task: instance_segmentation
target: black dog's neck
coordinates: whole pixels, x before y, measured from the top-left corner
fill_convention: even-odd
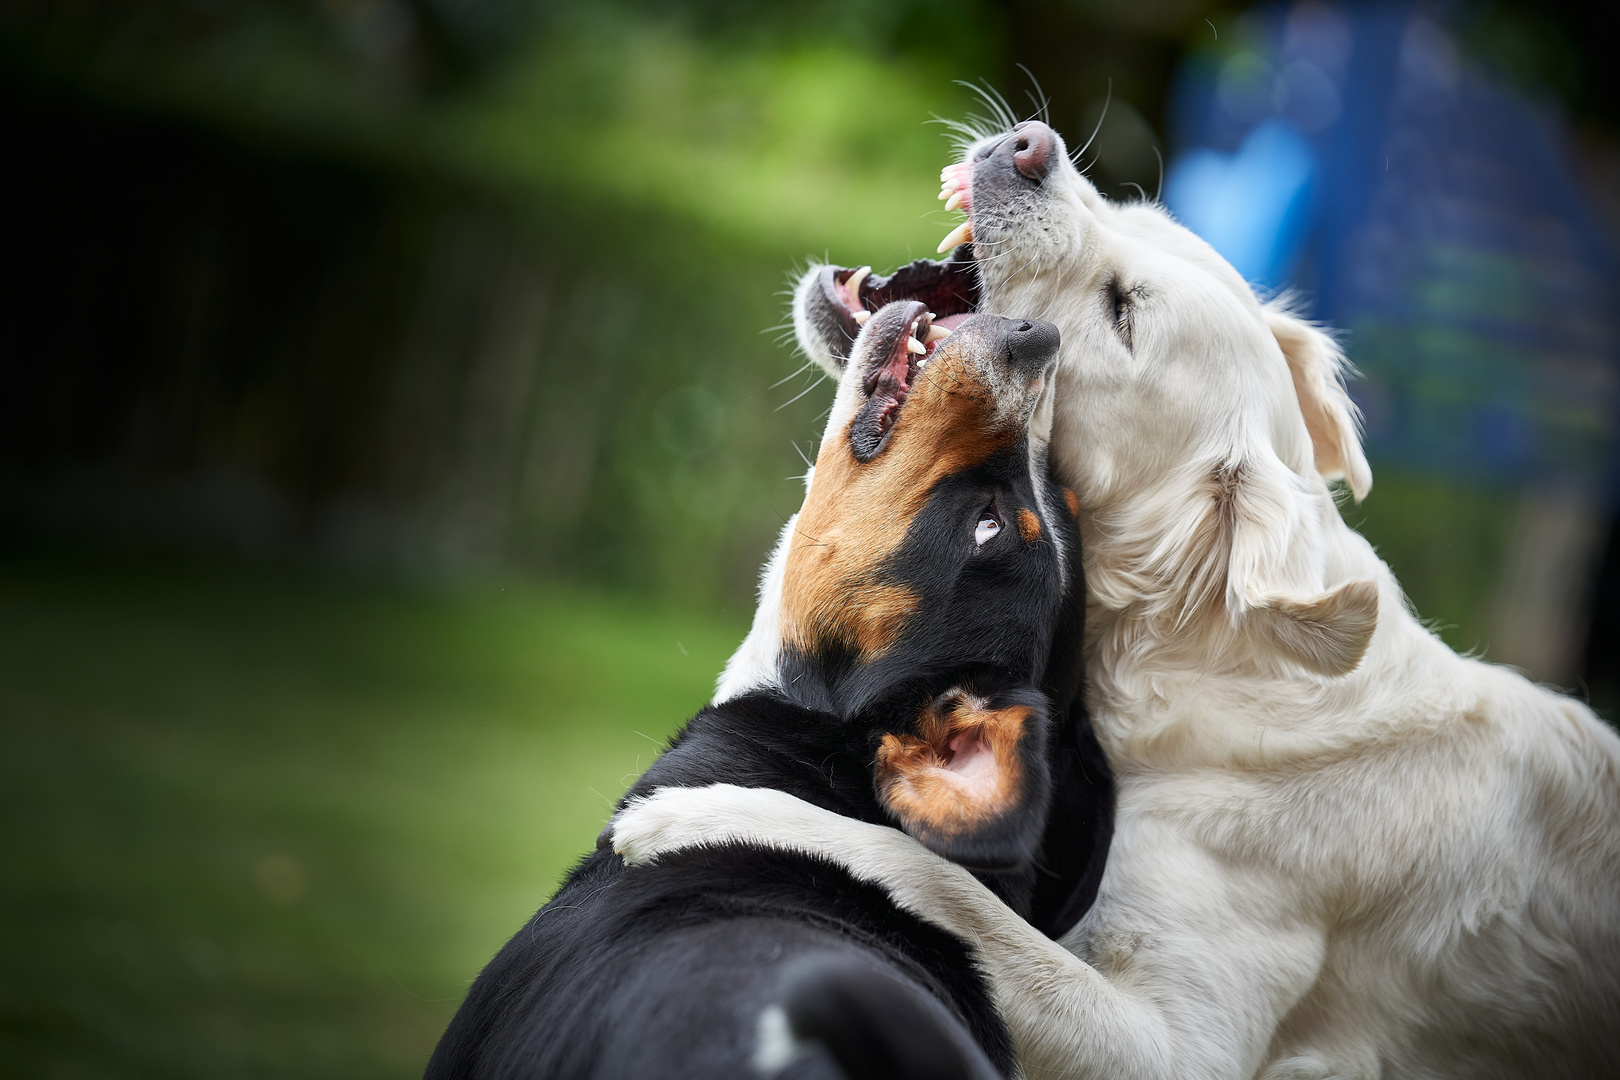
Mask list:
[[[775,788],[840,815],[890,827],[897,823],[880,807],[872,775],[879,737],[871,724],[848,720],[794,703],[774,692],[752,692],[702,710],[674,737],[670,746],[626,794],[626,799],[649,795],[659,787],[699,787],[717,783]],[[1013,872],[974,872],[1014,910],[1027,917],[1035,890],[1036,870],[1027,868]]]

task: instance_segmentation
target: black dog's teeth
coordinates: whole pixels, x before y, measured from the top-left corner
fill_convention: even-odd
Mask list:
[[[926,355],[928,349],[919,336],[921,325],[927,320],[931,319],[931,315],[923,315],[913,321],[906,342],[906,346],[909,353],[918,357]],[[921,331],[925,334],[929,331]]]

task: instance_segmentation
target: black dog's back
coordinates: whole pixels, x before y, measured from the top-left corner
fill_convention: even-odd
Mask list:
[[[983,1052],[966,1038],[960,1024],[935,999],[919,994],[915,987],[862,959],[843,954],[823,954],[797,962],[782,980],[782,1020],[797,1040],[818,1042],[848,1077],[888,1078],[892,1080],[992,1080],[999,1075]]]
[[[1008,1036],[961,941],[897,909],[882,890],[856,880],[830,864],[802,856],[737,847],[692,851],[650,868],[627,868],[610,852],[596,851],[482,972],[427,1068],[427,1079],[546,1077],[702,1077],[762,1075],[761,1064],[786,1065],[780,1076],[801,1078],[930,1075],[982,1078],[1008,1072],[1012,1060]],[[787,1030],[808,1044],[776,1063],[759,1060],[772,1044],[761,1020],[771,1002],[779,1002]]]

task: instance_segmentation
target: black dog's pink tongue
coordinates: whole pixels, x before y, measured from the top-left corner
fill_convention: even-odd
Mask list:
[[[869,371],[864,381],[864,388],[868,396],[885,395],[891,397],[902,394],[908,389],[913,356],[909,348],[909,342],[915,339],[906,326],[893,344],[888,346],[886,353]]]
[[[937,343],[948,335],[948,331],[933,329],[929,313],[922,303],[914,301],[888,303],[868,320],[858,342],[855,362],[862,366],[862,388],[868,398],[852,422],[851,435],[854,452],[860,461],[870,460],[881,448],[888,433],[896,422],[920,367]]]

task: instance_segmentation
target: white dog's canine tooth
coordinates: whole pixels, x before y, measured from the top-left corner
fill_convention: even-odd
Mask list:
[[[862,307],[859,289],[862,284],[871,272],[871,266],[863,266],[855,271],[845,282],[842,287],[847,293],[856,308]]]
[[[871,312],[864,309],[853,313],[853,318],[857,325],[863,325],[871,318]]]
[[[970,221],[965,221],[950,232],[942,241],[937,249],[937,253],[943,253],[965,242],[973,240],[973,235]]]

